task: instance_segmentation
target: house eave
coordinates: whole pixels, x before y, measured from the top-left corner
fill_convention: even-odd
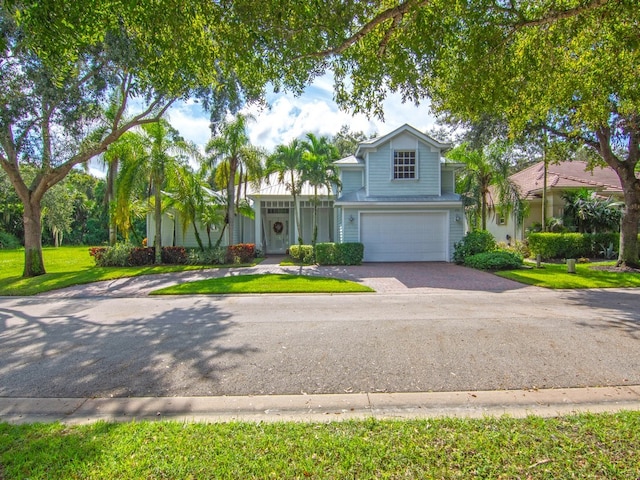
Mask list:
[[[462,202],[450,202],[452,201],[442,202],[434,201],[430,202],[410,201],[406,202],[396,201],[383,201],[361,202],[349,202],[335,201],[334,205],[337,206],[360,207],[383,206],[399,206],[422,207],[462,207]]]

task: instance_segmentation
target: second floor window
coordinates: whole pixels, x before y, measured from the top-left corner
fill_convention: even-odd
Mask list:
[[[412,150],[404,151],[406,150],[394,150],[393,171],[393,179],[417,179],[416,160],[416,152]]]

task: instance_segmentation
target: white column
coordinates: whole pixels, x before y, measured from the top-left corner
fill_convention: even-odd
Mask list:
[[[262,243],[262,220],[261,216],[262,204],[261,200],[256,200],[254,205],[255,213],[254,219],[255,231],[255,246],[262,251],[263,255],[265,254],[265,247]]]

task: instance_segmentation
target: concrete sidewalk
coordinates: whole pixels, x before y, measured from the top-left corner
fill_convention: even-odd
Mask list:
[[[312,395],[190,397],[92,398],[0,398],[0,421],[15,423],[50,422],[58,421],[68,424],[83,424],[99,420],[120,421],[167,419],[182,421],[224,422],[233,421],[273,422],[282,421],[323,422],[370,418],[383,419],[401,419],[447,417],[479,418],[501,416],[524,417],[530,415],[549,417],[585,412],[597,413],[627,410],[640,410],[640,385],[612,387],[490,391],[412,393],[359,393]]]

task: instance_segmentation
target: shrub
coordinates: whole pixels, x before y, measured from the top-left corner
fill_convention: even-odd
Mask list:
[[[173,246],[171,247],[163,247],[161,251],[162,262],[166,264],[187,264],[187,253],[185,248],[181,246]]]
[[[313,247],[310,245],[301,245],[296,244],[290,246],[289,250],[289,254],[293,259],[301,262],[304,264],[311,264],[315,263],[313,253]]]
[[[336,260],[339,265],[359,265],[363,262],[364,248],[364,244],[357,242],[353,242],[349,243],[342,243],[336,244],[337,254]]]
[[[604,248],[612,245],[617,249],[619,242],[619,233],[613,233],[585,234],[575,233],[566,233],[562,234],[548,233],[537,233],[535,234],[530,234],[528,239],[531,251],[533,255],[540,255],[545,259],[553,259],[589,257],[602,257]]]
[[[121,267],[130,265],[129,260],[130,254],[134,247],[132,245],[124,243],[119,243],[110,247],[92,249],[94,258],[96,262],[96,266],[103,267],[115,267],[113,266]]]
[[[505,242],[501,242],[496,245],[498,249],[520,254],[523,258],[527,258],[531,257],[531,252],[529,248],[528,242],[526,240],[522,242],[516,240],[509,245]]]
[[[316,260],[318,264],[323,265],[334,265],[338,264],[338,251],[335,243],[316,243]]]
[[[0,231],[0,249],[14,249],[22,247],[20,240],[14,235],[10,233]]]
[[[523,264],[523,260],[522,256],[514,252],[502,250],[494,250],[494,251],[479,253],[465,258],[464,265],[477,269],[488,270],[505,270],[518,268]]]
[[[227,246],[227,262],[236,264],[239,263],[248,263],[252,262],[255,257],[255,244],[238,244],[234,245]]]
[[[150,265],[154,264],[155,260],[155,251],[154,247],[132,247],[130,253],[128,260],[128,266],[137,266]]]
[[[89,250],[89,255],[93,257],[97,265],[99,266],[99,262],[103,261],[102,260],[102,257],[108,248],[109,247],[91,247]]]
[[[454,244],[454,253],[453,258],[455,263],[462,264],[467,257],[477,254],[491,251],[496,249],[496,240],[490,232],[482,230],[477,230],[468,233],[463,237],[461,241]]]
[[[188,251],[187,263],[194,265],[219,265],[227,263],[227,254],[228,248],[225,246],[223,247],[212,248],[203,250],[196,249]]]

